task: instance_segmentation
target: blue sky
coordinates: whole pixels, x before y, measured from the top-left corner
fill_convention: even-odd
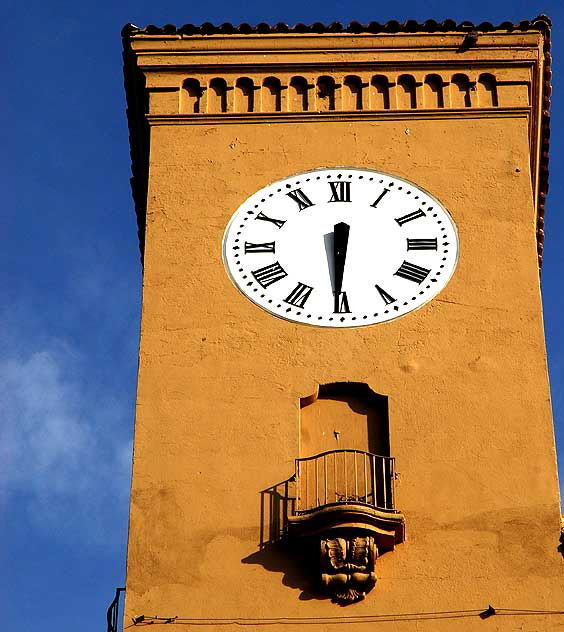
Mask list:
[[[152,2],[144,1],[90,2],[5,0],[1,27],[3,47],[2,144],[0,159],[2,182],[0,277],[0,552],[3,630],[47,631],[77,629],[87,632],[104,630],[105,610],[117,586],[124,583],[129,484],[139,327],[141,276],[134,211],[129,188],[130,166],[122,74],[120,30],[124,23],[147,24],[222,22],[329,22],[446,19],[501,22],[527,20],[544,11],[553,19],[554,84],[551,147],[551,181],[547,212],[543,296],[557,445],[564,464],[564,335],[561,329],[563,302],[561,272],[564,267],[564,180],[559,176],[564,170],[562,77],[564,6],[560,0],[428,1],[397,0],[392,3],[322,1],[250,2]]]

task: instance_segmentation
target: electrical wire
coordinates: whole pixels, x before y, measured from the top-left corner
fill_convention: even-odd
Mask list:
[[[246,626],[259,626],[296,624],[302,625],[343,624],[434,620],[477,617],[485,619],[495,615],[501,616],[564,615],[564,611],[524,609],[496,608],[490,605],[485,609],[478,609],[412,613],[404,613],[331,617],[303,618],[282,617],[268,618],[255,618],[205,619],[177,617],[163,617],[142,615],[134,618],[132,623],[124,627],[124,630],[135,626],[176,624],[198,626],[214,625],[219,626],[231,625]]]

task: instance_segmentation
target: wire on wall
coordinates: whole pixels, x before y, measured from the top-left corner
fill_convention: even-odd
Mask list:
[[[125,629],[136,626],[177,624],[197,626],[216,625],[261,626],[290,624],[295,625],[344,624],[434,620],[476,617],[484,620],[494,616],[529,616],[564,615],[564,611],[524,609],[495,608],[490,604],[486,609],[476,609],[430,612],[351,616],[311,618],[295,618],[289,617],[248,619],[242,618],[209,619],[185,618],[176,616],[166,617],[140,615],[132,619],[132,623],[124,628]]]

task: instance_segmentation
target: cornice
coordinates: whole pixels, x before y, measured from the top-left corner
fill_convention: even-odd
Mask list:
[[[544,242],[544,233],[546,198],[549,187],[549,151],[550,129],[550,100],[552,89],[551,51],[550,28],[551,23],[547,16],[538,16],[545,19],[548,26],[544,31],[544,68],[541,101],[540,142],[538,170],[537,201],[537,246],[539,270],[542,266]]]
[[[141,28],[129,23],[122,29],[125,83],[132,166],[131,186],[137,214],[140,249],[143,257],[147,195],[149,151],[149,126],[158,124],[211,122],[205,116],[193,117],[182,116],[170,117],[148,116],[147,94],[145,88],[145,78],[139,67],[137,55],[131,43],[140,38],[176,37],[182,39],[197,36],[226,36],[230,37],[272,35],[285,36],[308,34],[312,35],[409,34],[457,33],[465,35],[459,51],[471,49],[475,44],[478,35],[482,33],[511,33],[538,32],[543,35],[543,76],[537,101],[539,123],[536,134],[539,143],[533,143],[534,187],[537,206],[537,245],[539,268],[542,264],[544,236],[544,221],[548,179],[550,124],[551,64],[550,19],[545,15],[540,15],[531,20],[524,20],[516,24],[505,22],[495,25],[490,22],[475,23],[468,21],[458,22],[448,19],[442,22],[431,20],[420,22],[409,20],[403,23],[393,20],[384,23],[372,22],[364,25],[358,22],[351,22],[347,26],[337,22],[327,25],[316,23],[310,25],[298,24],[291,26],[281,23],[270,25],[263,23],[253,26],[244,23],[237,26],[227,23],[216,25],[205,23],[199,26],[188,24],[177,27],[173,25],[158,26],[150,25]],[[221,122],[236,121],[236,116],[222,115]],[[276,115],[273,121],[282,122],[292,115]],[[243,120],[259,122],[260,118],[246,115]],[[302,116],[303,120],[312,120],[309,115]],[[481,115],[494,115],[483,111]],[[324,120],[316,113],[317,120]],[[498,111],[495,116],[505,115]],[[450,111],[449,116],[458,113]],[[480,115],[475,111],[470,115]]]
[[[250,62],[246,63],[226,61],[222,63],[180,63],[154,64],[144,63],[142,67],[143,71],[157,72],[162,74],[193,73],[253,73],[295,72],[299,67],[301,74],[308,71],[315,72],[322,72],[329,66],[332,72],[340,70],[347,72],[360,71],[368,69],[374,72],[389,72],[391,68],[396,69],[408,68],[414,71],[440,68],[453,70],[489,68],[493,65],[505,68],[529,68],[535,65],[535,60],[517,60],[491,59],[474,59],[469,62],[465,60],[419,60],[397,59],[392,62],[388,60],[382,61],[375,60],[333,61],[329,62],[325,60],[300,62],[296,61],[290,62],[285,61],[271,62]]]
[[[328,120],[346,122],[361,120],[369,121],[376,120],[416,120],[466,118],[528,118],[530,114],[530,108],[513,107],[491,108],[439,109],[415,110],[409,109],[403,110],[370,111],[360,112],[356,111],[322,112],[284,112],[270,113],[255,112],[249,113],[195,114],[148,115],[147,119],[150,125],[201,124],[212,124],[217,125],[239,123],[251,124],[262,123],[274,124],[288,122],[300,122],[321,123]]]

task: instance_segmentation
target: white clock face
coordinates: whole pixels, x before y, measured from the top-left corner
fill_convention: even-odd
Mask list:
[[[355,327],[380,323],[403,316],[426,303],[445,287],[457,265],[458,241],[455,223],[438,200],[411,182],[376,171],[346,167],[315,170],[286,178],[261,189],[242,204],[233,216],[226,230],[223,245],[224,260],[230,277],[241,292],[256,304],[272,314],[290,321],[325,327]]]

